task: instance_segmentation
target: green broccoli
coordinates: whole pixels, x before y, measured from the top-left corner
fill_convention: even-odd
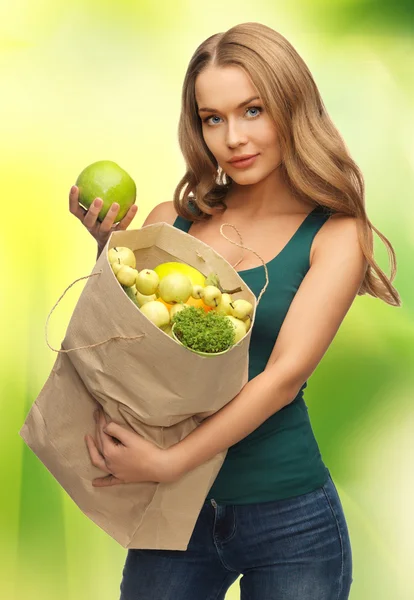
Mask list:
[[[174,334],[182,344],[196,351],[211,353],[215,353],[224,351],[231,347],[235,341],[235,332],[232,323],[223,315],[221,315],[212,310],[206,313],[202,307],[189,306],[178,312],[172,317],[171,322],[174,327]]]

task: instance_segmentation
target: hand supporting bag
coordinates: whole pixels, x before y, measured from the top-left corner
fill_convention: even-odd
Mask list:
[[[179,261],[193,266],[205,275],[216,272],[224,288],[243,288],[232,297],[246,299],[256,307],[255,296],[231,265],[210,246],[166,223],[158,223],[136,230],[113,232],[98,260],[78,300],[52,371],[31,409],[20,432],[22,438],[86,515],[125,548],[186,550],[202,505],[224,461],[227,451],[222,452],[172,484],[147,482],[94,489],[91,481],[104,473],[91,464],[84,438],[85,433],[94,431],[93,412],[98,401],[111,420],[129,426],[145,438],[165,449],[183,439],[205,418],[213,414],[234,398],[248,381],[248,352],[255,311],[250,328],[245,337],[224,354],[210,357],[201,356],[180,345],[146,318],[129,298],[116,279],[107,258],[108,249],[117,246],[127,246],[134,251],[138,269],[153,268],[162,262]]]

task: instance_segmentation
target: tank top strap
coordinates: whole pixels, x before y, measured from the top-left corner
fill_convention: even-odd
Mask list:
[[[332,211],[322,206],[318,206],[310,212],[303,223],[303,227],[300,228],[300,230],[303,235],[299,236],[299,240],[301,240],[306,243],[309,241],[312,242],[316,234],[333,213]]]
[[[185,232],[188,232],[193,222],[194,221],[192,221],[178,215],[173,224],[173,226]],[[197,207],[195,203],[192,198],[188,198],[188,206],[189,210],[195,214],[197,213]]]
[[[317,206],[314,210],[309,213],[293,237],[287,249],[289,251],[284,255],[284,259],[288,261],[291,265],[300,263],[306,270],[310,267],[310,254],[312,243],[317,233],[334,212],[322,206]]]
[[[192,221],[186,219],[180,216],[177,216],[173,224],[173,226],[183,231],[188,233],[189,230],[192,223]]]

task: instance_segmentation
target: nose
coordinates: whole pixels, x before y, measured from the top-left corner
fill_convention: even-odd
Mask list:
[[[246,144],[248,140],[242,124],[236,122],[236,120],[228,120],[228,126],[226,132],[226,142],[227,146],[232,148],[240,145],[241,144]]]

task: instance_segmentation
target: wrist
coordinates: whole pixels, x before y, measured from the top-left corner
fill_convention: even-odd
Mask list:
[[[97,249],[97,259],[98,259],[102,252],[104,248],[104,246],[101,246],[98,242]]]
[[[160,470],[160,477],[162,478],[162,482],[167,483],[173,483],[179,480],[185,473],[184,466],[179,452],[177,452],[178,444],[176,444],[167,449],[163,449],[162,452]]]

